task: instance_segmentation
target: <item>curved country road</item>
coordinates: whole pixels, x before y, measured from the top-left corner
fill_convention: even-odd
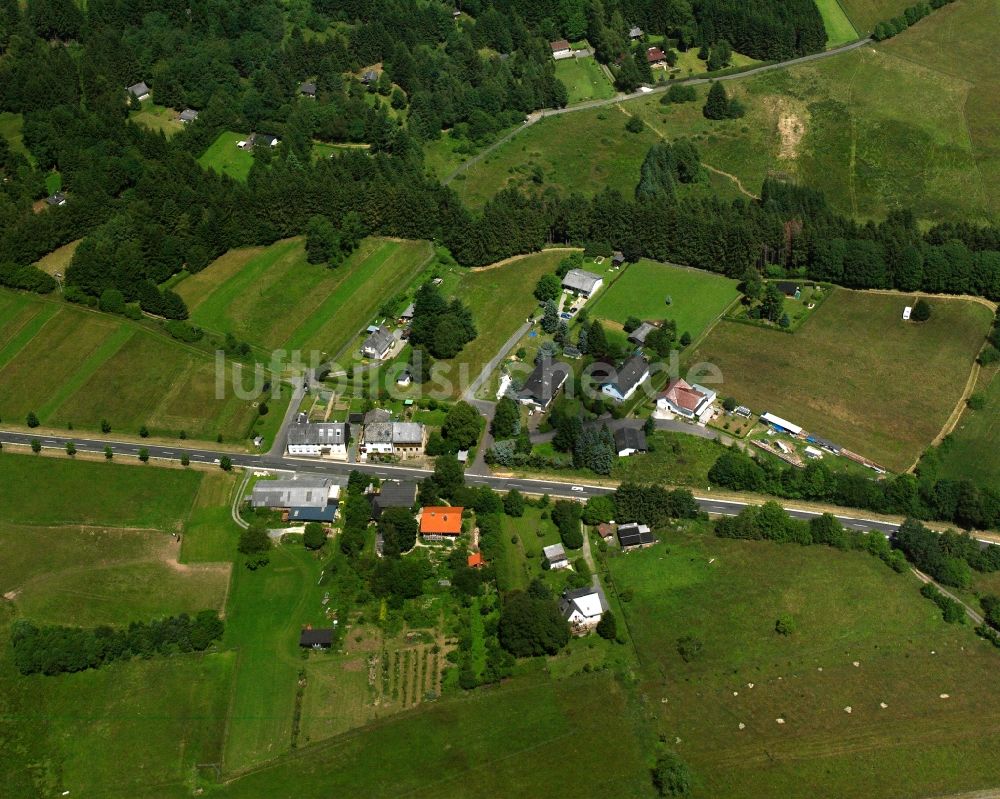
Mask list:
[[[872,41],[869,36],[846,45],[780,62],[766,64],[743,71],[715,77],[690,78],[671,81],[666,84],[656,86],[647,91],[637,91],[629,94],[621,93],[606,99],[586,101],[566,107],[553,109],[545,109],[531,113],[523,124],[510,131],[477,154],[460,165],[442,181],[446,185],[468,169],[481,161],[495,150],[512,139],[519,133],[544,118],[612,105],[625,101],[649,96],[667,91],[671,85],[700,85],[716,81],[727,81],[741,79],[766,72],[790,67],[830,57],[862,47]]]

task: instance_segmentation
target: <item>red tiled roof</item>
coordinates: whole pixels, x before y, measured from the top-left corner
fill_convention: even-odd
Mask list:
[[[662,49],[658,47],[651,47],[647,49],[647,61],[650,63],[656,63],[665,60],[666,57]]]
[[[462,507],[454,507],[443,506],[439,507],[424,507],[421,516],[420,530],[422,534],[447,535],[460,535],[462,527]]]
[[[476,552],[468,555],[468,567],[473,568],[481,566],[484,564],[484,561],[481,553]]]
[[[558,40],[550,43],[551,50],[554,52],[571,49],[570,43],[566,40]]]
[[[669,382],[667,389],[661,395],[674,405],[681,408],[694,412],[697,408],[700,402],[704,399],[705,395],[691,386],[685,380],[676,378]]]

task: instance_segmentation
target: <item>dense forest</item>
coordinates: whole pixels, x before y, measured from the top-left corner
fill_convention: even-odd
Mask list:
[[[340,227],[349,218],[353,236],[370,233],[435,240],[447,246],[462,265],[481,265],[557,242],[682,263],[742,278],[748,266],[851,286],[978,294],[1000,300],[1000,233],[994,228],[949,224],[922,231],[908,211],[895,212],[880,223],[861,224],[832,212],[820,192],[767,179],[760,201],[691,199],[674,187],[697,176],[696,152],[683,142],[651,152],[635,199],[607,190],[592,198],[502,190],[477,217],[464,208],[453,191],[427,175],[421,143],[447,125],[486,129],[520,117],[524,110],[559,101],[546,39],[554,33],[544,7],[464,7],[476,19],[455,21],[448,7],[402,0],[375,4],[329,0],[287,10],[273,0],[242,4],[156,4],[101,0],[88,4],[85,17],[70,0],[31,0],[23,12],[15,1],[0,4],[0,110],[22,113],[24,140],[34,164],[0,139],[0,283],[38,291],[53,291],[56,281],[29,265],[62,244],[83,238],[66,275],[66,299],[93,302],[110,289],[158,316],[186,317],[181,298],[157,286],[183,268],[195,273],[228,249],[304,233],[319,216]],[[222,130],[265,130],[281,137],[280,147],[255,147],[253,167],[245,184],[205,170],[195,160]],[[154,101],[200,108],[200,117],[170,139],[130,122],[126,85],[148,79]],[[620,20],[645,22],[640,9],[592,3],[582,11],[618,30]],[[367,141],[371,148],[317,160],[311,153],[314,139]],[[36,212],[51,170],[58,170],[68,202]],[[316,100],[297,96],[302,80],[316,81]],[[374,65],[380,76],[367,86],[362,77]]]

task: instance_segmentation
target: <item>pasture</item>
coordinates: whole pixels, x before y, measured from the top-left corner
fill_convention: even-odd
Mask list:
[[[472,207],[480,207],[506,184],[533,191],[538,186],[593,195],[607,185],[631,196],[647,149],[660,135],[671,140],[684,136],[694,139],[704,164],[733,176],[748,194],[757,194],[767,174],[784,175],[823,191],[834,210],[862,219],[881,219],[893,208],[909,207],[924,221],[993,220],[1000,211],[1000,104],[991,59],[994,31],[999,23],[997,7],[986,0],[969,0],[944,7],[898,37],[819,61],[727,82],[727,92],[743,101],[748,113],[740,120],[709,121],[701,115],[706,88],[702,86],[696,102],[662,106],[660,94],[630,100],[615,106],[549,117],[519,133],[451,184]],[[616,109],[641,116],[651,129],[637,135],[622,131]],[[876,5],[870,23],[899,12],[909,3]],[[844,4],[857,30],[865,30],[863,4]],[[713,172],[713,185],[726,178]]]
[[[4,138],[12,151],[22,155],[34,165],[34,158],[25,145],[23,139],[23,115],[10,112],[0,112],[0,137]]]
[[[140,110],[129,112],[129,118],[135,123],[155,132],[161,132],[168,138],[182,130],[184,126],[180,119],[177,111],[171,108],[158,105],[148,100],[143,102]]]
[[[843,10],[849,18],[859,33],[870,33],[878,22],[886,20],[901,14],[910,3],[905,0],[840,0]],[[823,9],[825,0],[821,0],[818,5],[826,23],[826,13]]]
[[[396,293],[404,292],[433,254],[428,242],[400,241],[376,238],[367,239],[339,268],[307,263],[303,238],[282,240],[264,248],[244,248],[226,253],[202,271],[179,282],[175,288],[188,304],[193,322],[209,330],[231,333],[255,346],[269,350],[281,348],[320,352],[335,358],[373,318],[381,303]]]
[[[611,98],[614,94],[614,89],[598,62],[592,57],[587,58],[570,58],[555,62],[555,75],[566,87],[568,95],[568,103],[572,104],[588,100]]]
[[[598,297],[595,304],[589,309],[591,316],[623,324],[631,315],[648,322],[669,319],[676,321],[678,337],[688,331],[695,340],[718,319],[739,295],[738,281],[707,272],[665,264],[644,259],[625,267],[619,276],[604,274],[605,278],[613,280]]]
[[[60,247],[40,259],[35,266],[48,274],[53,275],[59,274],[64,276],[76,250],[82,240],[81,238]]]
[[[468,382],[476,378],[484,367],[539,305],[532,293],[539,278],[547,272],[555,272],[559,262],[571,253],[566,249],[548,250],[512,259],[503,265],[475,270],[463,270],[451,294],[469,305],[477,330],[477,337],[465,346],[453,360],[435,363],[432,374],[436,383],[449,389],[457,397]]]
[[[961,397],[974,360],[988,332],[992,316],[988,308],[966,300],[938,298],[932,300],[933,316],[923,324],[903,323],[900,318],[906,295],[881,295],[837,289],[793,335],[724,320],[715,327],[695,353],[692,359],[713,364],[721,371],[723,382],[718,389],[721,396],[731,396],[757,413],[771,411],[814,433],[852,449],[897,472],[907,469],[940,430]]]
[[[626,707],[627,697],[621,684],[606,674],[579,675],[554,682],[535,675],[513,680],[493,690],[477,692],[455,700],[423,704],[411,713],[397,715],[359,731],[308,748],[308,756],[293,755],[227,783],[223,794],[244,797],[270,797],[294,781],[297,796],[304,798],[349,794],[374,798],[400,796],[515,797],[590,795],[599,789],[601,795],[651,797],[653,792],[647,771],[647,753]],[[377,769],[372,766],[372,752],[379,752]],[[585,754],[600,748],[600,759]]]
[[[977,412],[966,407],[955,429],[940,448],[940,476],[957,480],[970,479],[983,485],[1000,485],[1000,369],[988,368],[981,373],[976,391],[985,397],[986,405]]]
[[[852,795],[862,779],[865,797],[938,796],[995,785],[1000,778],[1000,765],[985,754],[1000,744],[1000,700],[989,687],[1000,655],[964,625],[946,625],[936,607],[919,595],[919,582],[909,573],[897,574],[866,553],[715,538],[704,532],[667,532],[661,545],[608,560],[617,592],[631,591],[633,599],[622,604],[642,666],[639,691],[648,698],[659,732],[690,765],[697,781],[692,797],[780,797],[808,795],[823,799]],[[702,643],[701,654],[687,662],[678,654],[677,639],[690,635]],[[795,631],[785,636],[774,631],[778,617],[791,618]]]
[[[817,0],[816,4],[822,17],[827,36],[827,48],[830,49],[855,40],[860,37],[852,24],[839,0]]]
[[[202,167],[212,170],[219,174],[228,176],[238,181],[245,182],[254,163],[253,154],[238,147],[237,142],[247,139],[247,134],[243,134],[224,130],[197,160]]]
[[[181,429],[191,438],[215,438],[219,432],[229,441],[244,439],[257,413],[251,402],[234,397],[230,391],[222,400],[216,397],[214,359],[137,323],[74,306],[0,291],[0,418],[22,424],[28,412],[35,412],[44,426],[95,430],[105,418],[116,433],[135,435],[144,424],[152,435],[176,436]]]

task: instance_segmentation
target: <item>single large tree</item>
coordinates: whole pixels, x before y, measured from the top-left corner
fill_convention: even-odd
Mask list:
[[[383,554],[390,557],[397,556],[412,549],[415,543],[418,530],[416,519],[409,508],[394,508],[386,508],[378,519],[378,527],[383,539]]]
[[[711,85],[703,110],[704,116],[709,119],[716,120],[725,119],[729,117],[729,101],[727,93],[722,83],[714,81]]]

